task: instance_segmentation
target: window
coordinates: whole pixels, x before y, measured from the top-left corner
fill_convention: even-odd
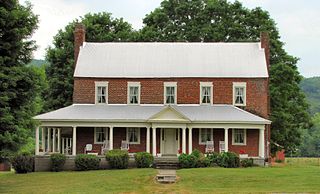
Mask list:
[[[213,141],[213,136],[212,129],[210,128],[202,128],[204,129],[199,129],[199,144],[206,144],[207,141]]]
[[[233,129],[232,134],[233,132],[232,139],[232,144],[235,145],[246,145],[246,130],[244,129]]]
[[[175,82],[165,82],[164,85],[164,103],[167,104],[176,104],[177,98],[177,92],[176,87],[177,89],[177,83]]]
[[[128,82],[128,104],[140,104],[140,83],[138,82]]]
[[[94,143],[97,144],[102,144],[106,139],[108,134],[107,133],[107,128],[103,127],[95,127],[94,132]]]
[[[233,83],[233,104],[236,106],[246,106],[246,83]]]
[[[127,140],[129,143],[130,144],[140,144],[140,128],[127,128]]]
[[[212,83],[210,82],[200,82],[200,104],[212,104]]]
[[[96,98],[96,104],[104,104],[108,103],[108,82],[95,82]]]

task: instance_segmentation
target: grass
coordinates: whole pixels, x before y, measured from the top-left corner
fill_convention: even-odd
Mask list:
[[[0,173],[0,193],[121,193],[213,193],[243,193],[302,192],[320,192],[320,166],[317,166],[317,159],[288,159],[286,166],[270,167],[266,168],[260,167],[231,169],[217,168],[183,169],[177,171],[178,178],[178,182],[174,184],[159,184],[154,181],[154,177],[158,171],[151,169],[108,170],[81,172],[60,172],[56,173],[50,172],[33,173],[27,174]]]

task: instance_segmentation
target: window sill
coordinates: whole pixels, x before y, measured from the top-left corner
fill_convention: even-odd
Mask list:
[[[246,146],[246,144],[244,143],[232,143],[232,145],[237,146]]]

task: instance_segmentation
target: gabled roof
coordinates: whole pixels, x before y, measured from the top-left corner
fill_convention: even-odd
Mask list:
[[[115,105],[75,104],[70,106],[37,116],[33,118],[40,121],[78,121],[101,122],[155,122],[168,121],[171,119],[162,115],[168,113],[174,116],[172,121],[187,122],[229,123],[239,123],[262,124],[270,124],[270,121],[243,110],[231,105],[214,105],[210,106],[192,105],[175,105],[171,106],[161,105]]]
[[[260,43],[91,43],[85,42],[80,51],[77,62],[74,75],[76,77],[102,77],[111,78],[115,77],[132,78],[146,78],[179,77],[213,77],[262,78],[268,77],[266,61],[264,51],[260,46]]]

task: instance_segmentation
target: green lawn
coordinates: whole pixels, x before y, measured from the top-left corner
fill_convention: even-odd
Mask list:
[[[117,193],[121,192],[126,193],[210,193],[214,192],[219,193],[254,193],[258,192],[262,193],[279,192],[320,192],[320,166],[314,165],[302,166],[304,165],[295,165],[291,162],[286,167],[271,167],[263,168],[261,167],[232,169],[216,168],[188,169],[178,170],[177,174],[179,177],[178,182],[174,184],[161,184],[155,183],[154,177],[158,171],[151,169],[108,170],[82,172],[60,172],[56,173],[50,172],[23,174],[5,173],[0,173],[0,193],[104,193],[108,192],[113,193]]]

